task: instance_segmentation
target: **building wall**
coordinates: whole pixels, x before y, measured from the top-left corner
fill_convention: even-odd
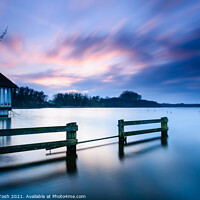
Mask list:
[[[11,88],[0,87],[0,117],[4,116],[8,116],[8,113],[11,108]]]
[[[10,129],[11,127],[11,118],[5,117],[0,117],[0,129]],[[11,137],[9,136],[3,136],[5,137],[0,137],[0,146],[4,146],[9,145],[11,141]]]
[[[3,116],[8,116],[8,114],[9,110],[7,109],[0,109],[0,117]]]

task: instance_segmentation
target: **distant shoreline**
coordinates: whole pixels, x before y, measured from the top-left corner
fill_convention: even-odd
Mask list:
[[[75,106],[71,106],[55,107],[14,107],[11,109],[32,109],[49,108],[191,108],[200,107],[200,104],[169,104],[165,105],[161,104],[158,106],[127,106],[127,107],[125,106],[121,107],[123,106],[117,107],[118,106],[106,107],[87,107]]]
[[[51,100],[48,100],[47,95],[45,95],[43,91],[39,92],[27,87],[21,87],[17,90],[12,92],[12,96],[13,100],[12,102],[13,108],[21,108],[25,109],[34,108],[158,108],[163,107],[161,108],[168,107],[200,107],[200,103],[190,103],[192,104],[184,103],[159,103],[155,101],[142,99],[142,96],[132,91],[124,91],[117,97],[109,97],[103,98],[99,96],[90,96],[85,94],[77,93],[59,93],[55,94]]]

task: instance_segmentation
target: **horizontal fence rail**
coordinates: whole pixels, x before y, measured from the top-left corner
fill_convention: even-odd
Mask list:
[[[139,125],[143,124],[156,123],[161,123],[162,121],[162,119],[155,119],[151,120],[144,120],[130,121],[124,121],[124,126],[129,125]]]
[[[153,129],[140,130],[136,131],[129,131],[124,133],[124,136],[128,136],[135,135],[144,134],[148,133],[159,132],[163,130],[162,128],[155,128]]]
[[[28,128],[11,129],[6,129],[0,130],[0,136],[6,136],[23,135],[33,134],[50,133],[56,132],[71,131],[77,131],[78,129],[78,127],[76,126],[69,126],[71,127],[63,126],[56,126],[52,127],[44,127]]]
[[[26,151],[34,150],[45,149],[53,148],[58,147],[66,146],[67,144],[67,142],[65,141],[55,141],[57,142],[52,142],[38,143],[23,145],[17,145],[5,147],[0,147],[0,153],[2,154],[6,153],[10,153]]]

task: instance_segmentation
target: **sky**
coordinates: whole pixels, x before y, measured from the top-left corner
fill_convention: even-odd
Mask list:
[[[108,97],[119,96],[124,90],[130,90],[139,93],[143,99],[152,100],[162,103],[200,103],[200,0],[194,0],[113,0],[16,0],[0,0],[0,35],[8,27],[7,34],[0,43],[0,71],[19,86],[27,86],[39,91],[43,91],[51,98],[55,93],[76,92],[91,95],[98,95],[102,97]]]

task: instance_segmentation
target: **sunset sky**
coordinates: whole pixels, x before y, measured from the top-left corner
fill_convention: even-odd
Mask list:
[[[50,96],[58,92],[78,92],[105,97],[119,96],[122,91],[131,90],[142,95],[143,99],[154,100],[159,102],[180,103],[200,103],[200,0],[98,0],[4,0],[0,0],[0,35],[8,25],[7,35],[0,43],[0,72],[12,80],[19,86],[27,86],[37,90],[42,90]]]

